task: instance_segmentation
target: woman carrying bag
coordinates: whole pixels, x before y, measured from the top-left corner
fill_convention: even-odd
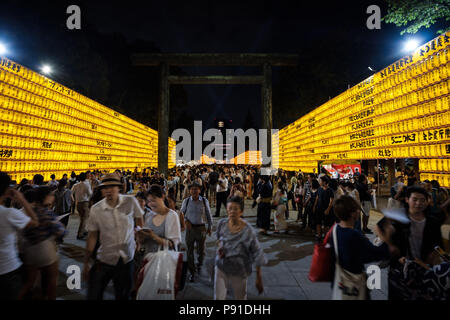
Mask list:
[[[166,252],[167,248],[176,249],[181,241],[181,234],[179,218],[176,212],[165,206],[164,199],[164,194],[162,186],[156,185],[152,185],[147,195],[148,205],[151,210],[144,223],[144,227],[136,233],[140,244],[140,249],[144,258],[144,265],[146,261],[152,262],[152,256],[158,253],[160,247],[164,247]],[[138,299],[145,299],[146,294],[140,293],[141,290],[146,290],[150,288],[142,288],[148,281],[144,278],[151,277],[155,277],[155,274],[150,274],[153,269],[142,266],[146,271],[150,269],[150,272],[145,272],[143,281],[141,286],[138,290],[137,295]],[[171,277],[175,277],[175,271],[172,270]],[[161,272],[161,277],[166,276],[166,272]],[[153,295],[154,299],[158,298]]]
[[[335,266],[334,275],[332,300],[365,300],[370,298],[366,283],[366,277],[364,265],[368,263],[388,259],[390,255],[389,239],[393,229],[387,228],[385,234],[377,229],[378,236],[385,242],[379,246],[374,245],[358,231],[354,230],[354,225],[358,215],[360,214],[360,207],[356,201],[350,196],[344,195],[334,201],[334,211],[340,222],[334,225],[329,242],[332,248],[332,266]]]
[[[219,221],[216,230],[218,248],[216,253],[214,279],[214,300],[225,300],[227,296],[227,290],[230,285],[233,290],[235,300],[247,300],[247,285],[248,279],[253,270],[253,264],[256,270],[256,287],[260,295],[264,289],[262,278],[262,271],[261,266],[267,264],[267,259],[261,247],[255,232],[250,224],[242,218],[244,210],[244,200],[239,197],[233,197],[227,200],[227,213],[228,217]]]
[[[27,280],[23,287],[19,296],[19,300],[23,299],[26,295],[30,294],[32,290],[39,273],[41,273],[41,285],[43,296],[50,300],[56,300],[56,296],[57,282],[59,273],[58,269],[59,261],[58,251],[56,241],[61,240],[66,233],[66,230],[52,209],[55,199],[51,188],[47,186],[42,186],[28,191],[25,194],[26,199],[31,203],[36,214],[39,220],[39,225],[35,227],[24,230],[23,235],[23,240],[24,263],[27,275]]]

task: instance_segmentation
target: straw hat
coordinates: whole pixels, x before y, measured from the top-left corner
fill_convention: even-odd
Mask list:
[[[121,187],[123,184],[120,179],[120,178],[117,174],[113,173],[107,173],[101,180],[101,184],[97,187],[113,186],[117,186]]]

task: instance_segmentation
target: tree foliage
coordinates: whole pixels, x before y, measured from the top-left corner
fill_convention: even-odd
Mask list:
[[[388,14],[382,19],[387,23],[392,23],[399,27],[404,27],[400,34],[402,35],[408,33],[414,34],[423,27],[428,28],[434,23],[445,21],[445,29],[441,29],[436,32],[439,34],[445,32],[448,28],[448,22],[450,19],[450,1],[448,0],[385,0],[388,4]]]

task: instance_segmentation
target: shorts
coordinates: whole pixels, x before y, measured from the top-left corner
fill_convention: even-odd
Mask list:
[[[218,183],[214,184],[209,184],[209,188],[212,192],[216,192],[217,184]]]
[[[24,261],[25,265],[40,268],[48,266],[58,261],[58,258],[56,242],[51,238],[40,242],[34,245],[28,246],[24,249]]]
[[[325,215],[324,211],[315,210],[313,221],[315,222],[313,224],[316,228],[319,224],[320,226],[331,227],[336,221],[336,219],[332,210],[331,209],[328,215]]]
[[[370,215],[370,210],[372,207],[371,201],[362,201],[361,204],[362,208],[362,212],[365,216],[369,217]]]

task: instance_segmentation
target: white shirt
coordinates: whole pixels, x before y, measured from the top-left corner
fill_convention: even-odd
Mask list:
[[[176,181],[174,180],[168,180],[167,183],[167,185],[169,189],[176,185]]]
[[[167,215],[165,219],[165,223],[164,238],[172,240],[174,245],[176,249],[181,241],[181,230],[179,218],[178,214],[174,210],[169,209],[169,213]],[[143,227],[150,227],[150,222],[157,213],[151,210],[147,216]]]
[[[411,217],[410,218],[411,222],[410,229],[411,233],[410,234],[409,240],[410,244],[411,254],[413,258],[421,259],[421,250],[423,238],[423,233],[425,225],[426,219],[424,219],[421,221],[416,220]]]
[[[119,194],[119,204],[115,208],[111,208],[104,199],[92,206],[90,210],[90,214],[87,226],[88,231],[100,231],[100,246],[97,252],[97,258],[102,262],[111,265],[116,265],[121,257],[126,264],[133,259],[136,245],[134,234],[134,219],[143,217],[143,211],[140,207],[138,202],[134,196],[123,195]]]
[[[216,192],[226,192],[228,188],[228,180],[224,178],[224,179],[219,178],[218,181],[217,187],[216,188]],[[223,182],[224,188],[222,188],[220,184],[222,182]]]
[[[85,181],[79,182],[75,184],[72,188],[72,192],[77,203],[89,201],[91,196],[92,196],[92,191],[90,182],[86,179]]]
[[[22,264],[18,256],[17,241],[17,231],[22,229],[30,222],[31,218],[26,215],[21,211],[14,208],[7,208],[1,205],[0,206],[0,275],[2,275],[13,271],[19,268]]]

